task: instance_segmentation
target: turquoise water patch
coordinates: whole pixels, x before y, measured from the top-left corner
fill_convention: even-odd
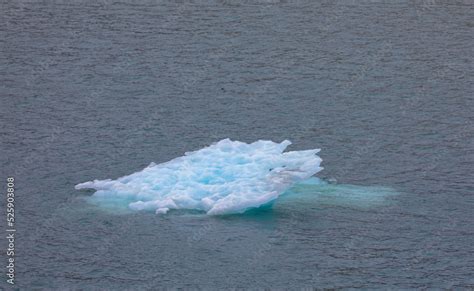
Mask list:
[[[337,184],[329,183],[323,180],[314,177],[295,185],[286,191],[276,203],[291,203],[291,202],[315,205],[341,206],[345,207],[366,208],[388,205],[393,197],[399,193],[393,188],[382,186],[367,186],[344,184]]]

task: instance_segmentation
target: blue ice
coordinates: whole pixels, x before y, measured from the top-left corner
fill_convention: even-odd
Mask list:
[[[320,149],[314,149],[299,151],[284,151],[292,143],[288,140],[278,143],[270,141],[260,140],[249,144],[225,139],[194,152],[188,152],[183,156],[161,164],[152,163],[141,171],[113,180],[95,180],[75,185],[76,190],[88,188],[96,190],[92,198],[97,201],[112,204],[126,203],[131,210],[146,210],[158,213],[165,213],[171,209],[194,209],[204,211],[210,215],[217,215],[237,213],[242,213],[249,209],[258,207],[276,199],[289,188],[296,183],[306,180],[321,170],[321,159],[317,154]]]

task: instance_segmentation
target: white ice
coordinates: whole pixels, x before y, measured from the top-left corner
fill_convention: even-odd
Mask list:
[[[193,152],[188,152],[183,156],[161,164],[151,164],[141,171],[113,180],[95,180],[75,185],[76,189],[91,188],[97,190],[92,197],[102,201],[124,201],[131,210],[149,210],[158,213],[165,213],[171,209],[195,209],[205,211],[210,215],[241,213],[251,208],[255,208],[268,203],[272,201],[294,184],[310,177],[322,170],[320,166],[321,160],[317,154],[319,149],[283,152],[292,143],[287,140],[280,143],[261,140],[249,144],[228,139],[224,139],[212,145]]]

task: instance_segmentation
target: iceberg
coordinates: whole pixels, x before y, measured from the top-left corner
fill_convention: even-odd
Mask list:
[[[271,141],[261,140],[249,144],[225,139],[199,150],[185,153],[185,155],[161,164],[152,163],[141,171],[113,180],[96,180],[78,184],[74,189],[93,189],[97,190],[91,197],[103,202],[121,202],[126,204],[129,209],[138,211],[142,210],[153,211],[158,214],[165,214],[171,209],[191,209],[204,211],[209,215],[218,215],[242,213],[251,208],[256,208],[269,203],[276,199],[295,183],[306,180],[321,170],[320,164],[322,160],[317,154],[320,150],[316,149],[284,152],[291,142],[287,140],[277,143]]]

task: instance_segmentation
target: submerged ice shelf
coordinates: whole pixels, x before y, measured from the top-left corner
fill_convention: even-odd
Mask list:
[[[320,167],[321,159],[317,155],[319,149],[283,152],[292,143],[287,140],[280,143],[260,140],[249,144],[228,139],[224,139],[212,145],[193,152],[188,152],[183,156],[161,164],[152,163],[141,171],[113,180],[95,180],[75,185],[76,190],[89,188],[97,190],[92,198],[105,203],[126,203],[131,210],[151,210],[157,213],[165,213],[171,209],[195,209],[204,211],[211,215],[241,213],[251,208],[255,208],[273,201],[287,189],[296,183],[307,179],[323,169]]]

